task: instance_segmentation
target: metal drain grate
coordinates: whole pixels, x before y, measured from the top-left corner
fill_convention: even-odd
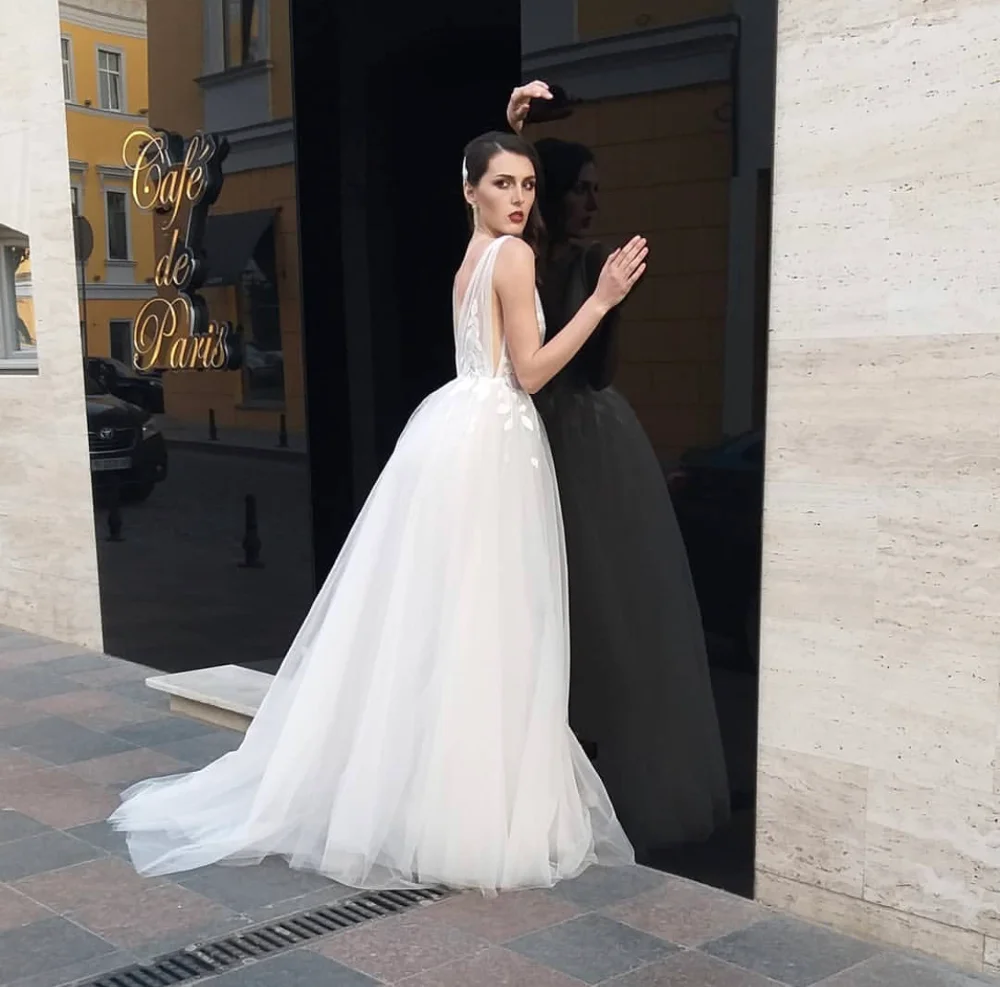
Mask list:
[[[77,987],[175,987],[218,974],[299,946],[332,933],[448,897],[447,889],[427,889],[374,891],[359,894],[332,904],[304,911],[209,942],[198,943],[143,964],[133,965],[86,982]]]

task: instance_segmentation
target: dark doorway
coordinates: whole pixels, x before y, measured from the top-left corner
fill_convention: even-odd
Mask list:
[[[292,0],[305,342],[317,580],[325,576],[362,501],[416,404],[455,373],[449,289],[469,232],[459,191],[462,147],[475,134],[502,123],[507,90],[519,71],[519,14],[515,0],[471,4],[454,0],[427,5],[395,5],[389,17],[382,8],[360,4],[330,4],[322,0]]]

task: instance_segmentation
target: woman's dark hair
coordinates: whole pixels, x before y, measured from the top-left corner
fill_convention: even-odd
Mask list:
[[[536,199],[529,213],[522,238],[533,248],[537,258],[541,258],[545,249],[545,228],[539,204],[543,192],[544,178],[540,161],[533,145],[516,134],[499,131],[491,131],[478,136],[466,145],[464,155],[465,177],[472,186],[478,185],[488,169],[490,161],[498,154],[505,151],[522,156],[530,160],[534,168],[536,180]]]
[[[552,138],[542,138],[534,144],[542,169],[543,190],[538,199],[550,244],[559,243],[566,238],[564,197],[576,185],[583,167],[595,160],[591,150],[583,144]]]

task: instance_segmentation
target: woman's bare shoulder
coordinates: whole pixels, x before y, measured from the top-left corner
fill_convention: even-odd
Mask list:
[[[526,277],[530,283],[534,284],[535,255],[531,246],[522,239],[518,237],[511,236],[506,238],[497,251],[495,271],[498,280],[503,282],[518,281]]]

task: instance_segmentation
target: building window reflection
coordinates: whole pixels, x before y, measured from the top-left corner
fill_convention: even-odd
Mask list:
[[[61,38],[62,72],[64,96],[65,101],[72,102],[74,98],[73,72],[71,39],[65,36]]]
[[[108,260],[125,261],[129,259],[129,246],[127,210],[128,208],[127,193],[123,190],[105,190],[106,206]]]
[[[276,274],[274,229],[272,225],[261,237],[250,261],[241,276],[237,291],[237,308],[238,318],[244,332],[245,347],[243,376],[244,380],[244,400],[249,403],[283,402],[285,397],[284,365]]]
[[[267,22],[266,0],[215,0],[221,4],[222,22],[222,62],[225,69],[231,69],[261,61],[267,57],[265,26]]]
[[[120,319],[112,319],[109,323],[109,338],[111,358],[130,368],[133,363],[132,336],[132,320]]]
[[[124,110],[123,62],[122,53],[107,49],[98,49],[98,67],[99,101],[102,109],[120,112]]]

